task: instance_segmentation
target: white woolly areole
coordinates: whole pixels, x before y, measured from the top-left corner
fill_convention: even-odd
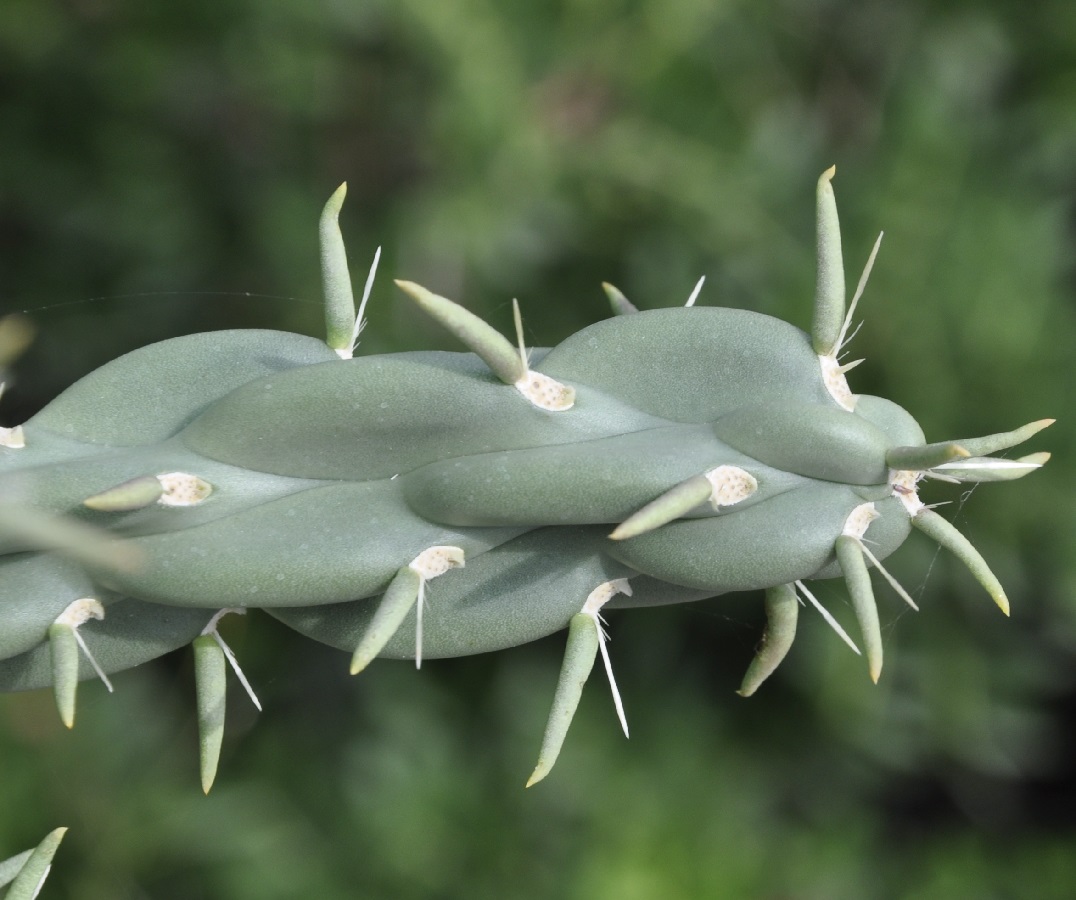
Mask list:
[[[754,494],[758,488],[758,482],[750,473],[739,467],[732,465],[722,465],[705,473],[704,477],[709,481],[712,487],[710,502],[715,510],[721,507],[734,505]]]
[[[628,578],[621,578],[608,581],[601,584],[589,594],[582,608],[581,612],[596,618],[601,608],[620,592],[630,597],[633,593]]]
[[[464,552],[461,548],[453,546],[433,546],[423,551],[407,566],[415,572],[425,581],[438,577],[453,568],[465,566]]]
[[[574,405],[575,392],[572,387],[565,385],[542,373],[528,370],[524,377],[514,384],[515,388],[535,406],[548,411],[561,411],[569,409]]]
[[[90,620],[103,620],[105,613],[103,605],[97,600],[93,598],[83,598],[73,601],[55,620],[55,624],[68,626],[76,629]]]
[[[835,356],[819,355],[819,360],[823,382],[828,392],[841,407],[848,411],[855,411],[856,399],[849,386],[841,366]]]
[[[210,483],[195,475],[179,472],[160,474],[157,478],[164,492],[157,502],[162,505],[176,507],[197,505],[207,499],[213,491],[213,487]]]
[[[0,427],[0,446],[7,447],[11,449],[23,449],[25,446],[25,437],[22,425],[13,427]]]
[[[871,522],[880,516],[872,501],[855,507],[846,519],[841,535],[852,537],[858,540],[862,539]]]
[[[901,501],[910,516],[914,517],[926,506],[920,499],[917,492],[917,485],[923,473],[911,470],[890,470],[889,483],[892,488],[894,497]]]

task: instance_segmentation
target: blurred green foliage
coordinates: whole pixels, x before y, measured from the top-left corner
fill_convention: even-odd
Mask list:
[[[750,702],[732,694],[761,630],[759,597],[721,598],[691,607],[611,615],[612,649],[634,736],[625,744],[601,686],[592,684],[553,777],[524,793],[556,677],[561,637],[492,657],[430,663],[420,672],[386,661],[349,680],[344,656],[297,641],[263,618],[240,624],[233,638],[268,710],[258,717],[236,691],[221,774],[209,799],[198,792],[190,656],[118,678],[116,696],[87,685],[76,731],[66,734],[44,692],[0,701],[0,857],[27,848],[58,824],[72,826],[43,897],[88,900],[527,897],[646,898],[1068,898],[1076,895],[1076,519],[1074,200],[1076,173],[1076,6],[1069,2],[567,0],[557,3],[402,0],[192,0],[179,4],[109,0],[4,0],[0,15],[0,312],[27,311],[38,333],[3,404],[4,425],[23,419],[81,374],[134,347],[177,334],[223,327],[273,327],[320,333],[315,222],[322,202],[342,179],[350,184],[342,221],[357,279],[380,243],[383,273],[421,281],[509,330],[511,297],[519,296],[530,343],[551,344],[607,312],[598,282],[610,279],[641,307],[681,304],[700,274],[708,277],[700,302],[754,309],[807,325],[813,288],[813,189],[818,172],[835,162],[849,277],[854,280],[879,227],[888,232],[863,305],[853,389],[887,396],[913,411],[932,440],[996,431],[1047,415],[1061,420],[1032,447],[1055,452],[1046,470],[1016,484],[930,491],[977,544],[1008,588],[1015,615],[1005,622],[964,572],[915,535],[891,562],[924,611],[886,607],[887,667],[878,688],[822,623],[809,617],[783,670]],[[362,352],[452,345],[381,277],[374,291]],[[847,618],[842,589],[823,583],[822,598]]]

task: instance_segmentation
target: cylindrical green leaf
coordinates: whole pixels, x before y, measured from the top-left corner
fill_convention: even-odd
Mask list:
[[[223,649],[212,634],[202,634],[193,641],[195,679],[199,736],[200,774],[202,789],[207,795],[215,779],[223,739],[226,711],[226,658]]]
[[[49,627],[48,632],[52,663],[53,686],[56,703],[61,719],[67,728],[73,728],[75,718],[77,689],[79,678],[79,648],[73,627],[67,624],[55,623]]]
[[[453,301],[435,294],[412,282],[397,280],[396,284],[403,290],[427,313],[453,334],[483,360],[500,380],[512,386],[526,375],[527,368],[518,351],[506,338],[480,318]]]
[[[356,314],[352,286],[344,242],[339,226],[338,216],[346,195],[347,186],[345,181],[333,194],[325,205],[319,221],[319,235],[326,324],[326,344],[336,351],[350,349]]]
[[[913,525],[955,555],[969,570],[976,579],[986,590],[1005,615],[1010,613],[1009,604],[1003,588],[983,558],[966,537],[947,520],[929,508],[923,507],[911,520]]]
[[[612,540],[624,540],[651,531],[680,517],[706,501],[711,496],[712,486],[704,475],[696,475],[678,484],[633,514],[616,528],[609,536]]]
[[[382,597],[370,625],[353,654],[351,665],[351,674],[358,674],[372,661],[390,640],[417,601],[422,587],[422,577],[408,566],[400,568]]]
[[[583,687],[592,670],[598,650],[599,640],[597,623],[593,617],[584,613],[574,615],[570,622],[566,649],[554,698],[539,754],[538,762],[526,785],[530,787],[547,776],[555,763],[581,698]]]
[[[53,858],[68,828],[62,827],[51,831],[32,852],[9,887],[5,900],[35,900],[49,872]]]
[[[858,539],[848,535],[843,535],[837,538],[835,545],[836,554],[849,591],[853,607],[864,641],[864,652],[867,660],[872,681],[876,684],[881,674],[883,658],[882,640],[878,612],[868,568]]]
[[[626,315],[636,313],[640,310],[632,303],[626,297],[620,290],[613,285],[607,282],[603,282],[602,287],[608,299],[614,315]]]
[[[163,495],[163,488],[159,480],[153,475],[135,478],[86,498],[83,502],[83,506],[97,511],[112,512],[125,512],[145,508],[156,502]]]
[[[815,352],[823,356],[834,355],[845,315],[846,295],[840,230],[835,198],[831,182],[836,167],[830,167],[818,180],[816,193],[817,239],[817,278],[812,333],[812,344]]]
[[[892,448],[885,453],[886,464],[892,469],[916,471],[924,471],[955,460],[966,458],[970,455],[968,450],[956,442],[947,441],[919,446],[900,446]]]
[[[793,584],[783,584],[768,588],[765,594],[766,628],[755,656],[750,664],[737,693],[745,698],[753,695],[761,685],[776,669],[786,656],[794,640],[797,626],[799,604]]]

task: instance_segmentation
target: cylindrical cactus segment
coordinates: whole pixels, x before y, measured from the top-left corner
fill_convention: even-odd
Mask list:
[[[1004,481],[1041,467],[1048,453],[1006,460],[989,457],[1032,436],[1051,419],[985,438],[929,444],[911,415],[886,399],[853,395],[838,357],[878,246],[873,250],[847,312],[832,168],[818,180],[818,277],[812,332],[748,311],[694,306],[701,281],[684,307],[639,312],[615,287],[604,286],[616,315],[547,348],[525,348],[517,303],[515,345],[462,306],[409,281],[397,283],[425,311],[459,338],[472,353],[419,352],[351,358],[372,284],[373,268],[357,313],[338,219],[344,187],[331,197],[320,222],[328,342],[270,331],[230,331],[172,339],[131,353],[83,378],[20,429],[0,432],[0,691],[53,686],[64,722],[73,723],[77,680],[118,671],[194,643],[203,788],[213,784],[222,743],[226,660],[258,703],[216,625],[224,611],[261,608],[300,633],[349,653],[356,673],[377,657],[432,658],[496,651],[568,628],[568,649],[533,783],[545,776],[559,752],[587,675],[601,652],[626,732],[598,610],[691,601],[739,590],[766,589],[767,633],[739,691],[752,694],[788,652],[797,627],[798,593],[818,609],[857,653],[857,646],[804,582],[845,576],[874,680],[882,668],[880,629],[869,570],[875,566],[911,606],[915,602],[880,565],[916,526],[961,558],[1004,610],[1006,595],[972,545],[918,498],[919,479]],[[0,366],[7,361],[3,344],[12,326],[1,320]],[[91,612],[76,623],[69,612],[76,601]]]

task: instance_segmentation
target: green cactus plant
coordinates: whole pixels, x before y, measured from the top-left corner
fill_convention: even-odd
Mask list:
[[[881,673],[883,647],[869,569],[876,568],[907,603],[916,604],[880,564],[916,527],[959,556],[1006,614],[1006,594],[970,542],[917,497],[919,480],[989,481],[1019,478],[1046,462],[1045,452],[1010,460],[991,456],[1025,441],[1052,420],[987,437],[928,444],[911,414],[883,398],[852,394],[840,359],[878,244],[848,305],[831,169],[818,180],[818,277],[812,332],[744,310],[688,306],[640,312],[615,288],[605,285],[615,315],[546,350],[516,346],[457,304],[410,282],[396,282],[420,307],[461,339],[471,353],[417,352],[354,358],[377,258],[357,313],[338,218],[344,187],[326,205],[320,226],[328,340],[271,331],[225,331],[181,337],[134,351],[82,379],[22,426],[0,430],[0,690],[53,688],[63,722],[73,725],[78,680],[124,670],[190,643],[194,648],[203,789],[213,785],[221,743],[227,664],[258,702],[216,626],[223,614],[259,608],[302,634],[350,653],[353,674],[379,656],[421,659],[480,653],[518,645],[567,628],[567,648],[539,758],[527,785],[545,778],[556,760],[589,673],[601,654],[625,733],[627,727],[603,633],[604,609],[688,602],[733,591],[764,589],[768,628],[738,693],[750,696],[780,663],[794,640],[800,597],[815,606],[853,649],[859,650],[804,582],[844,576],[874,681]]]

